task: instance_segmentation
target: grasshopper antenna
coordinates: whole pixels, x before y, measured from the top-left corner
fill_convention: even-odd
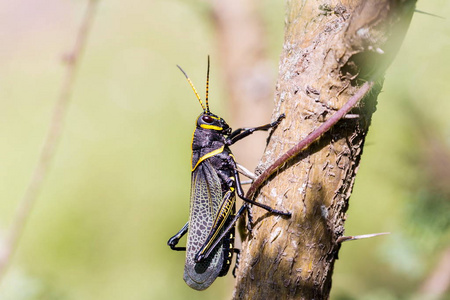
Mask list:
[[[177,66],[181,71],[183,73],[187,80],[194,92],[199,102],[202,107],[204,112],[209,112],[209,108],[208,107],[208,111],[202,102],[200,97],[195,87],[190,79],[184,70],[178,65]],[[206,99],[208,96],[208,85],[207,83],[207,88]],[[208,75],[209,73],[209,56],[208,58]],[[208,105],[207,99],[205,103]]]
[[[209,82],[210,64],[210,57],[208,54],[207,73],[206,90],[206,95],[205,99],[206,105],[206,112],[209,113],[210,113],[209,105],[208,101],[209,91]]]

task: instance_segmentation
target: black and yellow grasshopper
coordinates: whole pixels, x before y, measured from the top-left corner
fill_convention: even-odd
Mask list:
[[[192,141],[190,215],[188,221],[178,233],[168,240],[168,244],[173,250],[186,251],[186,257],[184,273],[184,280],[192,289],[203,290],[209,287],[217,277],[226,275],[230,267],[233,253],[240,253],[234,246],[235,223],[244,210],[244,206],[235,214],[235,206],[236,194],[245,201],[273,213],[290,217],[290,213],[277,210],[249,199],[245,199],[235,160],[230,150],[229,146],[256,131],[269,129],[278,125],[285,116],[281,115],[274,123],[252,128],[241,128],[233,131],[223,119],[210,112],[208,101],[209,77],[209,69],[210,65],[208,56],[205,106],[201,100],[193,84],[185,72],[178,66],[188,81],[202,107],[203,112],[197,119]],[[187,247],[177,247],[179,240],[188,232]]]

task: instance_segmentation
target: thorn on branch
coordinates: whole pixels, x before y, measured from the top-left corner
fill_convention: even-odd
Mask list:
[[[347,119],[356,119],[360,118],[360,115],[358,114],[347,114],[342,118]]]
[[[390,232],[385,232],[381,233],[378,233],[361,235],[353,236],[342,236],[337,239],[336,243],[341,243],[347,241],[357,240],[370,238],[378,236],[390,234]]]
[[[414,11],[417,13],[421,13],[422,14],[427,15],[438,18],[443,19],[445,20],[446,18],[439,15],[434,14],[430,13],[420,10],[415,9]]]

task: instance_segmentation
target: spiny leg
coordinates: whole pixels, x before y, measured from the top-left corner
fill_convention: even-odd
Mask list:
[[[288,212],[284,212],[279,210],[274,209],[271,207],[267,205],[260,203],[257,202],[250,199],[246,198],[239,178],[239,174],[236,168],[235,167],[234,171],[236,190],[238,196],[243,200],[254,205],[262,208],[272,213],[273,213],[290,217],[292,213]]]
[[[231,145],[240,140],[246,137],[256,131],[265,131],[269,129],[277,126],[285,116],[284,114],[281,114],[276,121],[268,124],[257,127],[249,128],[240,128],[236,130],[231,133],[227,140],[227,145]]]

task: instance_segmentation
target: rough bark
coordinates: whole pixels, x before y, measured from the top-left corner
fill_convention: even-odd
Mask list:
[[[276,89],[274,118],[284,112],[287,117],[272,134],[264,155],[257,169],[260,173],[290,148],[326,120],[345,103],[365,80],[377,80],[377,84],[353,112],[357,118],[342,119],[316,142],[279,169],[258,192],[256,200],[278,209],[292,211],[292,217],[288,219],[272,215],[258,208],[253,208],[253,231],[244,240],[234,295],[234,299],[327,299],[330,293],[332,271],[340,246],[336,241],[344,232],[344,224],[350,196],[372,114],[376,107],[376,99],[382,84],[382,75],[396,53],[405,33],[414,10],[414,1],[288,1],[286,16],[285,39],[280,61],[279,77]]]

